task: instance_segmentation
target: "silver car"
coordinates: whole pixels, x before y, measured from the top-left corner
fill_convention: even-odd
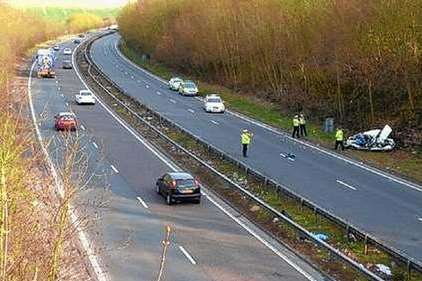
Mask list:
[[[181,95],[188,96],[196,96],[198,93],[198,88],[196,84],[192,81],[188,80],[183,82],[182,82],[179,87],[179,92]]]
[[[170,79],[168,83],[169,85],[169,89],[176,91],[179,90],[179,87],[182,82],[183,84],[183,80],[182,79],[177,77],[174,77]]]

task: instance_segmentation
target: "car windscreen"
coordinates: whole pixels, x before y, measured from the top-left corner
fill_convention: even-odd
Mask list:
[[[190,89],[196,88],[195,84],[191,83],[188,83],[184,85],[186,89],[187,88],[191,88]]]
[[[213,103],[221,103],[221,99],[219,98],[210,98],[206,100],[208,101],[206,102]]]
[[[89,92],[80,92],[80,95],[83,96],[91,96],[91,93]]]
[[[178,179],[180,180],[176,180],[177,186],[179,188],[183,189],[187,188],[191,188],[195,186],[195,183],[193,179]]]

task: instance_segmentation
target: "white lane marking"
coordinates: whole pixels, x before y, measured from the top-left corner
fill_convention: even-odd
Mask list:
[[[132,74],[131,78],[134,79],[135,78]]]
[[[151,87],[147,84],[144,86],[147,88]]]
[[[147,205],[141,197],[137,196],[138,201],[142,204],[144,208],[148,209],[148,206]]]
[[[59,85],[57,89],[59,92],[61,88]]]
[[[120,173],[119,172],[115,166],[111,164],[110,166],[112,170],[116,173]]]
[[[340,180],[336,180],[336,182],[348,188],[353,190],[357,190],[358,189]]]
[[[98,145],[94,142],[92,143],[95,148],[98,149]]]
[[[141,80],[137,80],[138,84],[139,83],[143,82]]]
[[[210,196],[207,196],[208,200],[210,201],[225,214],[238,224],[243,228],[250,234],[263,244],[275,254],[283,260],[310,281],[318,281],[299,266],[296,264],[285,255],[277,249],[271,244],[260,236],[254,231],[251,229],[238,218],[233,215],[218,203]]]
[[[229,217],[249,233],[273,252],[296,270],[306,278],[311,281],[318,281],[297,265],[268,242],[257,234],[246,225],[216,202],[211,196],[206,196],[210,201],[225,214]],[[174,171],[182,170],[178,166],[173,163],[162,154],[153,147],[147,141],[143,139],[131,128],[127,125],[112,111],[99,99],[97,98],[100,104],[114,119],[151,152],[171,169]],[[77,68],[75,68],[76,74],[87,89],[89,88],[85,81],[82,78]],[[116,50],[118,45],[115,45]],[[127,60],[126,58],[122,57],[123,59]],[[121,52],[118,50],[119,54]],[[94,93],[94,91],[90,90]],[[143,72],[147,73],[146,71]]]
[[[187,251],[183,246],[178,246],[178,247],[180,250],[193,265],[196,265],[197,264],[195,260],[193,258]]]
[[[67,106],[69,106],[69,103],[67,102],[64,104]]]
[[[229,110],[225,110],[230,114],[255,125],[268,130],[278,135],[284,136],[293,141],[294,141],[323,153],[338,159],[350,164],[358,167],[382,177],[386,178],[397,183],[404,185],[413,189],[417,191],[422,192],[422,186],[406,181],[403,179],[397,178],[392,175],[383,172],[377,169],[344,157],[334,153],[318,147],[314,145],[291,137],[287,134],[279,131],[279,130],[259,121],[250,118],[242,114],[237,113]],[[140,67],[125,57],[120,51],[117,46],[117,42],[116,40],[114,47],[118,54],[122,59],[147,75],[161,82],[166,85],[168,85],[168,82],[161,78]]]
[[[418,219],[421,223],[422,221],[422,217],[419,217]]]
[[[128,75],[128,72],[125,71],[124,74],[127,75]]]
[[[194,113],[196,112],[192,109],[188,109],[189,112]]]
[[[60,94],[61,97],[64,97],[64,94]]]
[[[83,130],[85,130],[85,127],[82,125],[80,125],[80,128]]]
[[[216,125],[219,125],[219,123],[213,120],[210,120],[210,122]]]
[[[170,99],[170,103],[171,102],[174,104],[176,104],[176,101],[174,99]]]
[[[283,153],[280,153],[280,157],[281,156],[284,158],[288,159],[288,160],[293,162],[296,160],[292,157],[290,156],[292,155],[287,154],[287,155]]]
[[[70,215],[70,219],[73,225],[76,225],[76,232],[83,248],[90,262],[98,281],[106,281],[110,280],[106,272],[101,268],[98,257],[94,251],[91,246],[92,245],[87,235],[80,227],[80,220],[74,212],[72,206],[70,206],[69,211]],[[27,92],[28,90],[29,103],[32,119],[35,129],[37,138],[47,162],[52,176],[59,194],[64,199],[64,192],[63,185],[61,181],[55,168],[51,158],[44,144],[44,141],[39,128],[33,104],[31,87],[32,81],[32,74],[35,66],[35,62],[30,69],[28,81]],[[73,54],[71,59],[74,60]]]
[[[57,80],[54,82],[57,84],[60,82]]]
[[[157,91],[156,94],[160,96],[161,96],[161,92]]]

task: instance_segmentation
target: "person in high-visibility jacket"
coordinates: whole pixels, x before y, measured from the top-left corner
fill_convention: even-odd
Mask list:
[[[335,150],[339,149],[338,148],[339,145],[343,151],[344,149],[344,134],[342,128],[337,128],[335,136]]]
[[[294,138],[296,135],[298,139],[300,137],[299,135],[299,131],[300,125],[299,116],[297,115],[295,115],[292,121],[293,125],[293,130],[292,137]]]
[[[247,157],[248,146],[250,145],[253,135],[253,134],[246,129],[244,129],[243,131],[242,129],[241,137],[242,151],[243,157]]]
[[[299,116],[300,135],[305,137],[307,136],[306,125],[306,120],[304,116],[305,115],[301,113]]]

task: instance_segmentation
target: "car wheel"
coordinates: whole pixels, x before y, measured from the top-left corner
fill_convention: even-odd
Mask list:
[[[167,193],[166,200],[167,205],[172,205],[172,197],[169,193],[168,195]]]
[[[195,204],[200,204],[201,200],[200,198],[196,199],[192,202]]]
[[[161,193],[158,185],[156,185],[156,190],[157,194],[160,194]]]

